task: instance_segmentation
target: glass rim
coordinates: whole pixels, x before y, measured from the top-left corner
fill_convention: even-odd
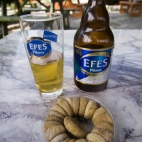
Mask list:
[[[30,22],[35,21],[47,21],[56,20],[62,18],[62,14],[60,13],[53,13],[49,12],[43,13],[44,12],[40,13],[36,13],[28,14],[20,16],[20,21],[24,21],[27,22],[25,21],[29,22],[32,21]]]

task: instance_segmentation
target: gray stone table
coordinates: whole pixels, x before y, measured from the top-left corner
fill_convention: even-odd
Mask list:
[[[65,31],[65,48],[64,53],[65,57],[64,76],[64,95],[72,95],[77,94],[81,96],[88,94],[97,98],[109,109],[113,116],[116,123],[116,137],[115,142],[142,142],[142,30],[129,30],[113,30],[115,38],[115,47],[113,55],[110,77],[108,85],[107,90],[101,92],[93,93],[84,92],[76,87],[73,80],[73,37],[76,31],[72,30]],[[44,142],[42,131],[42,126],[45,115],[50,107],[51,103],[46,102],[39,96],[38,91],[35,86],[34,80],[31,71],[20,32],[14,32],[0,40],[0,142]]]

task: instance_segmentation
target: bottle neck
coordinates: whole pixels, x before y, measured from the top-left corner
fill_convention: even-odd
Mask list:
[[[99,25],[101,27],[103,26],[108,27],[109,25],[109,17],[108,12],[106,8],[104,0],[89,0],[88,4],[84,13],[82,17],[82,20],[81,20],[83,24],[83,25],[87,23],[94,24],[94,22],[96,26],[96,24]]]
[[[89,0],[88,5],[91,7],[99,6],[102,5],[100,6],[104,5],[105,7],[105,3],[104,0]]]

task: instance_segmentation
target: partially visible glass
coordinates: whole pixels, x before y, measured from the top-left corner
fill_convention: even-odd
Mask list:
[[[35,81],[37,87],[41,96],[45,99],[52,99],[57,97],[63,93],[63,73],[64,51],[64,42],[63,23],[63,19],[61,14],[53,13],[33,13],[35,14],[31,14],[20,16],[20,24],[22,35],[26,50],[29,61]]]

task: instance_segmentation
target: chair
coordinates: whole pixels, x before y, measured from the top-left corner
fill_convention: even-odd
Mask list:
[[[55,12],[56,11],[55,6],[56,3],[59,3],[60,10],[63,16],[64,29],[69,29],[70,27],[69,18],[69,14],[66,10],[65,12],[63,6],[63,1],[65,0],[52,0],[53,6],[53,12]]]
[[[78,4],[73,4],[71,0],[65,0],[64,4],[63,2],[63,6],[64,8],[68,8],[72,9],[72,16],[76,18],[81,18],[84,11],[84,8],[83,7],[87,5],[87,3],[81,4],[79,0],[77,0],[78,2]]]
[[[128,13],[129,9],[131,5],[131,2],[127,1],[120,1],[119,4],[120,4],[120,8],[119,12],[122,13]]]
[[[139,17],[141,15],[142,11],[142,4],[140,2],[126,1],[120,1],[120,13],[125,13],[123,12],[128,13],[131,15],[129,16],[135,17]]]
[[[131,6],[130,12],[130,16],[135,17],[139,17],[141,15],[142,11],[142,3],[141,5],[138,1],[137,3],[132,3]]]

